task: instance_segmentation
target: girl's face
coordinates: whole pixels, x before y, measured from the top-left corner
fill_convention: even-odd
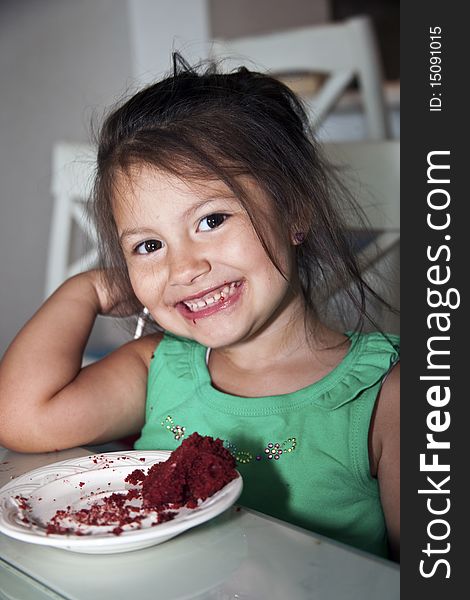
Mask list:
[[[277,259],[286,279],[279,272],[269,259],[256,234],[246,212],[227,187],[219,181],[187,182],[173,175],[144,166],[133,171],[131,177],[121,176],[120,184],[121,193],[115,203],[114,211],[116,223],[134,292],[161,327],[177,335],[193,339],[213,348],[235,345],[275,325],[281,315],[288,315],[293,299],[289,285],[292,269],[292,248],[283,236],[271,232],[270,242],[277,250]],[[268,200],[252,182],[243,182],[253,201],[263,210],[269,210]]]

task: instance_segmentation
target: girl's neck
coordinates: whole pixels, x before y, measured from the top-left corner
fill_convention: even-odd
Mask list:
[[[284,356],[291,354],[294,348],[301,345],[304,340],[302,329],[303,317],[301,304],[297,299],[291,299],[284,306],[279,308],[264,325],[253,334],[248,336],[237,343],[215,349],[216,353],[224,357],[226,361],[230,362],[242,368],[248,368],[255,360],[257,364],[268,364]]]
[[[316,339],[309,345],[306,340],[306,336],[300,334],[296,337],[290,332],[289,341],[277,346],[272,344],[274,337],[265,337],[261,340],[252,340],[236,348],[228,348],[215,349],[210,353],[207,365],[213,385],[218,390],[232,395],[244,397],[261,397],[288,394],[316,383],[337,367],[347,353],[349,345],[345,343],[346,337],[318,325]]]
[[[313,318],[307,324],[305,320],[305,310],[300,294],[292,291],[267,322],[253,334],[232,345],[214,348],[209,356],[208,367],[213,386],[223,392],[242,397],[261,397],[291,393],[315,383],[327,375],[341,362],[348,350],[347,338],[329,329]]]

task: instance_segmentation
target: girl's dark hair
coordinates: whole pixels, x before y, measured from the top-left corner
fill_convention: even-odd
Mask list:
[[[272,262],[278,267],[275,250],[268,242],[268,231],[274,227],[289,239],[301,232],[303,241],[296,246],[298,280],[305,307],[306,323],[314,321],[309,316],[318,316],[327,299],[339,290],[343,290],[356,310],[357,320],[354,329],[361,329],[368,318],[365,299],[368,293],[378,297],[362,278],[349,235],[341,219],[346,201],[350,210],[352,200],[326,163],[311,133],[305,111],[300,101],[288,87],[272,77],[242,67],[231,73],[220,73],[213,63],[191,68],[177,52],[173,57],[173,73],[165,79],[141,90],[109,115],[99,132],[97,168],[92,207],[98,233],[101,261],[109,287],[137,311],[142,308],[133,293],[113,216],[113,200],[116,196],[115,182],[117,174],[129,173],[134,166],[149,165],[186,179],[216,179],[225,183],[235,195],[247,212],[258,236]],[[270,215],[262,214],[240,182],[240,175],[249,176],[271,200]]]

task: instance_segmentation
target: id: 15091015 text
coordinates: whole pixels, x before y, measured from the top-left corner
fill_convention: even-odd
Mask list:
[[[429,84],[431,88],[431,96],[429,99],[429,112],[440,112],[442,109],[442,30],[440,26],[429,27]]]

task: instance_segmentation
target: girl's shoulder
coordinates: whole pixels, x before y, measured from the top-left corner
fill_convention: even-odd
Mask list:
[[[346,334],[350,339],[351,343],[362,342],[364,349],[370,350],[377,349],[393,352],[399,354],[400,346],[400,338],[398,335],[384,332],[373,331],[375,332],[349,332]]]
[[[349,353],[351,356],[354,367],[357,372],[372,373],[389,372],[400,359],[400,339],[398,335],[378,332],[365,333],[359,332],[347,333],[351,344]]]
[[[200,344],[193,340],[175,335],[165,330],[159,330],[144,336],[136,340],[130,341],[128,344],[134,351],[141,355],[144,360],[153,359],[157,352],[161,354],[184,354],[196,347],[203,348]]]
[[[151,353],[150,368],[151,378],[160,373],[162,370],[179,377],[190,377],[196,364],[198,365],[204,362],[205,353],[208,349],[197,342],[188,338],[180,337],[164,330],[151,336],[150,347],[153,342],[153,349]]]
[[[163,331],[159,335],[155,349],[156,351],[158,347],[159,354],[169,357],[173,360],[175,360],[179,357],[185,357],[198,350],[202,352],[207,349],[198,342],[188,338],[178,336],[167,331]]]
[[[328,389],[322,398],[322,405],[334,410],[366,394],[373,401],[374,393],[377,394],[388,375],[399,361],[399,336],[384,334],[377,332],[368,333],[358,332],[347,332],[350,342],[350,347],[344,358],[328,379]]]
[[[138,355],[148,369],[154,356],[164,337],[163,333],[159,332],[155,332],[144,336],[136,340],[129,342],[128,345],[134,353]]]

